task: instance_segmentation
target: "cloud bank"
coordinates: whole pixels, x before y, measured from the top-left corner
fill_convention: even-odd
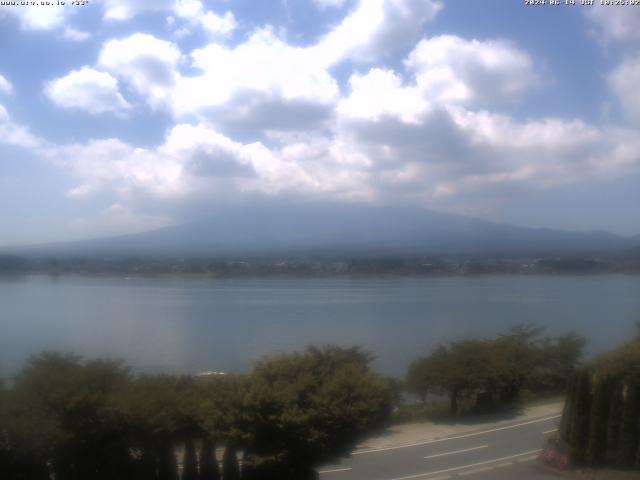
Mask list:
[[[96,42],[94,50],[62,75],[44,80],[42,92],[54,107],[81,115],[125,121],[142,114],[166,117],[170,124],[161,141],[150,144],[95,134],[72,142],[46,142],[11,118],[6,108],[0,106],[0,142],[27,149],[66,172],[75,184],[65,192],[69,201],[82,202],[92,198],[107,199],[97,217],[129,229],[137,215],[145,225],[163,225],[172,221],[162,212],[169,202],[222,202],[249,196],[387,203],[404,202],[439,210],[486,215],[511,197],[609,178],[613,179],[640,173],[640,143],[634,130],[640,123],[640,50],[631,50],[606,75],[607,88],[625,121],[604,123],[559,116],[526,117],[512,113],[512,107],[527,102],[532,92],[543,90],[542,66],[525,46],[500,37],[476,38],[453,34],[432,34],[429,27],[446,5],[434,0],[313,0],[319,11],[342,11],[342,16],[309,41],[294,41],[287,31],[270,24],[245,26],[231,3],[190,0],[138,1],[105,0],[98,9],[106,25],[131,25],[139,18],[156,15],[165,18],[165,31],[124,28],[117,34],[95,41],[93,35],[69,25],[75,14],[64,9],[44,14],[28,9],[13,12],[24,30],[59,29],[69,42]],[[629,15],[595,9],[586,16],[605,42],[632,42],[638,39],[634,13]],[[0,74],[0,95],[14,95],[15,87]]]

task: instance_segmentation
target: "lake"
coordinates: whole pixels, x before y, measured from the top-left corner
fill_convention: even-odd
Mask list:
[[[514,325],[531,322],[545,327],[553,335],[573,330],[587,337],[589,353],[600,352],[624,341],[635,332],[633,323],[640,319],[640,276],[608,275],[582,276],[500,276],[411,278],[227,279],[80,277],[30,276],[0,278],[0,377],[14,374],[27,356],[45,349],[71,352],[90,357],[111,356],[125,359],[137,372],[196,372],[206,370],[245,372],[255,360],[270,353],[291,351],[312,344],[359,345],[376,354],[375,367],[384,374],[401,375],[412,360],[425,354],[437,344],[466,337],[491,336]]]

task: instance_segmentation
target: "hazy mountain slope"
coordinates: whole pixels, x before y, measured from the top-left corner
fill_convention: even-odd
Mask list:
[[[540,229],[532,229],[492,223],[462,216],[436,213],[415,208],[387,207],[296,205],[266,205],[249,209],[240,207],[220,209],[212,212],[204,220],[138,234],[79,242],[73,242],[29,248],[30,253],[81,255],[103,254],[124,255],[178,255],[183,256],[251,254],[337,254],[375,253],[401,254],[405,253],[515,255],[531,255],[581,253],[615,253],[637,245],[638,239],[623,238],[604,232],[579,233]]]

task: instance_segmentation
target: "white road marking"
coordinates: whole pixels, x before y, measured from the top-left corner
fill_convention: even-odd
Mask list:
[[[553,429],[542,432],[544,435],[556,432],[558,431],[557,427],[556,429]]]
[[[495,468],[492,466],[483,466],[485,467],[481,467],[463,472],[461,472],[456,475],[461,476],[467,476],[493,470]]]
[[[538,454],[527,457],[520,458],[516,460],[515,461],[515,462],[520,463],[524,463],[530,461],[535,460],[539,458],[539,455],[536,455]]]
[[[533,420],[518,424],[495,428],[483,431],[432,440],[408,444],[389,447],[384,447],[367,450],[352,452],[352,455],[359,455],[384,451],[394,450],[437,443],[471,437],[504,430],[511,429],[532,424],[539,423],[558,418],[559,418],[563,415],[560,414],[552,416]]]
[[[469,470],[455,474],[455,477],[459,477],[468,476],[493,470],[503,467],[511,466],[517,463],[519,464],[538,459],[538,455],[533,455],[514,460],[498,464],[499,465],[493,465],[481,467],[475,469]],[[432,478],[428,480],[436,480],[432,476]],[[451,474],[448,478],[452,478]]]
[[[353,470],[352,469],[351,467],[347,468],[341,468],[326,470],[320,471],[317,473],[321,474],[325,474],[341,472]]]
[[[462,470],[483,465],[499,462],[503,462],[505,460],[512,459],[523,456],[530,455],[533,453],[539,453],[543,450],[537,449],[539,450],[533,450],[513,455],[490,460],[475,463],[462,466],[455,467],[429,472],[394,478],[390,480],[406,480],[413,479],[435,475],[444,473],[451,472],[458,470]]]
[[[445,456],[461,453],[487,448],[489,446],[487,445],[483,445],[479,446],[470,448],[447,452],[432,455],[426,456],[423,458],[427,459]]]

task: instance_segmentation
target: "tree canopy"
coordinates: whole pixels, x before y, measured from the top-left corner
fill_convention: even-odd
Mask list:
[[[0,478],[44,480],[54,475],[57,480],[97,479],[178,480],[178,461],[182,460],[182,478],[208,480],[241,478],[260,478],[301,479],[314,476],[313,468],[326,460],[349,453],[361,435],[382,422],[390,411],[391,395],[387,382],[369,369],[370,356],[357,348],[324,347],[262,359],[249,375],[204,377],[161,375],[134,376],[122,362],[107,360],[84,361],[76,356],[46,353],[30,359],[12,387],[0,390]],[[223,469],[219,469],[215,449],[217,445],[225,447]],[[240,470],[238,458],[239,451],[245,451],[244,467]]]
[[[640,425],[638,421],[640,414],[640,337],[617,349],[601,355],[578,370],[569,389],[561,424],[560,434],[562,439],[569,444],[572,460],[575,464],[587,464],[593,467],[610,466],[640,470]]]
[[[540,338],[542,330],[536,327],[526,325],[513,328],[506,333],[492,339],[475,339],[455,341],[447,345],[441,345],[428,355],[413,362],[408,369],[406,379],[409,390],[424,399],[429,392],[449,394],[451,413],[458,414],[460,398],[475,395],[478,403],[491,403],[494,398],[507,403],[513,402],[524,387],[549,391],[563,391],[567,381],[578,364],[585,341],[573,332],[559,337]]]
[[[262,461],[270,461],[284,468],[279,478],[304,478],[305,470],[350,452],[362,434],[380,425],[385,419],[391,409],[391,392],[386,381],[369,369],[370,356],[357,349],[344,349],[335,347],[317,348],[311,347],[304,352],[268,358],[258,363],[250,377],[244,403],[248,451]]]

